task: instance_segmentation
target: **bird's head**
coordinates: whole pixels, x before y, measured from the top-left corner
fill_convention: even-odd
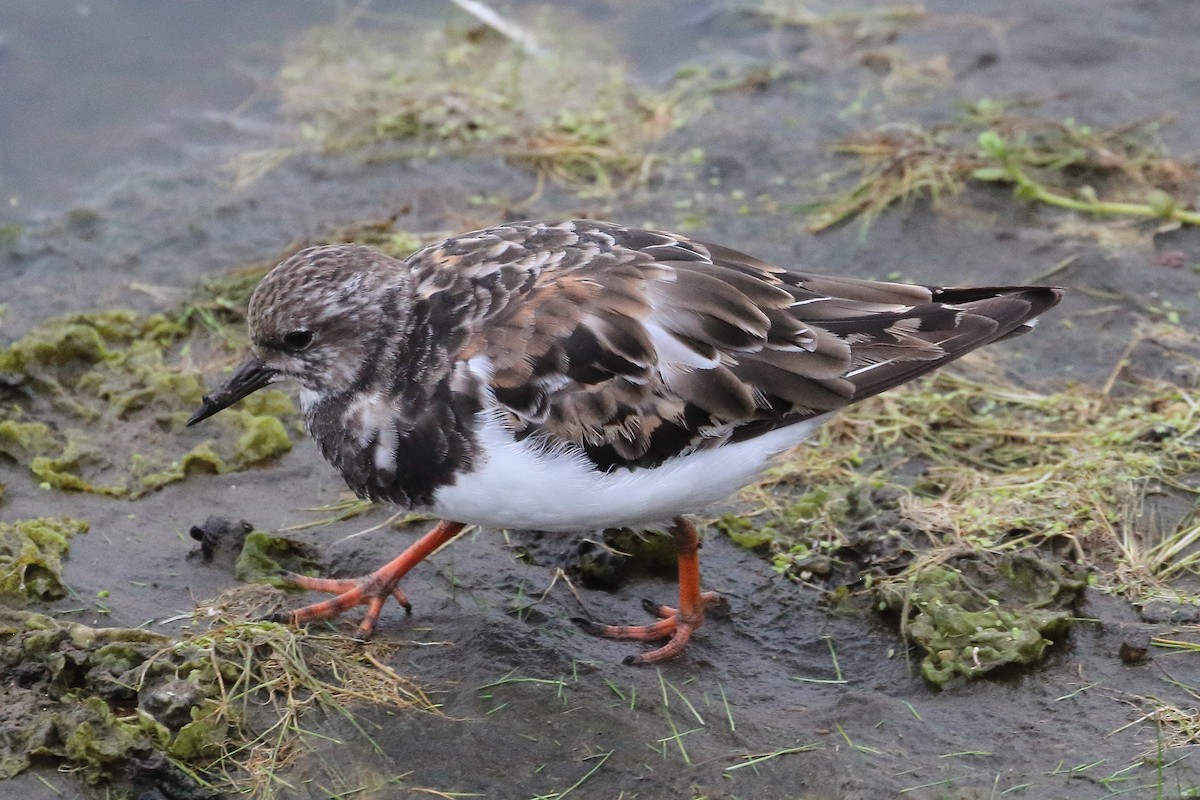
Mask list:
[[[191,426],[277,380],[294,380],[308,392],[318,396],[348,389],[371,351],[371,332],[381,330],[384,315],[396,307],[396,294],[408,286],[404,264],[376,250],[356,245],[333,245],[304,249],[274,268],[257,287],[249,303],[248,318],[251,354],[218,389],[203,398],[203,404],[186,423]]]

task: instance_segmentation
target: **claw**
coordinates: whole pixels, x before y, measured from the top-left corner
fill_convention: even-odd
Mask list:
[[[264,618],[271,621],[296,625],[302,625],[315,621],[333,619],[354,606],[366,605],[366,611],[355,633],[355,639],[364,642],[370,638],[381,614],[385,601],[390,597],[395,598],[407,613],[411,613],[411,603],[397,584],[410,569],[459,533],[465,525],[441,520],[435,527],[393,560],[376,571],[360,577],[345,579],[332,579],[311,577],[288,572],[283,577],[291,584],[303,589],[336,595],[327,600],[311,604],[289,612],[276,612]]]
[[[683,652],[694,630],[702,624],[705,606],[725,601],[714,592],[700,592],[697,550],[699,543],[694,526],[684,518],[677,518],[671,531],[678,554],[679,564],[680,599],[678,608],[659,604],[649,599],[642,599],[642,607],[646,612],[660,618],[656,622],[644,625],[630,626],[608,625],[577,617],[570,620],[589,634],[612,639],[642,641],[656,641],[667,639],[666,643],[656,649],[626,657],[623,662],[628,665],[653,663],[676,657]]]

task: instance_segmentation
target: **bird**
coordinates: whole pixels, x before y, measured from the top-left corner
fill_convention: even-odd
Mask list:
[[[939,368],[972,350],[1028,331],[1062,296],[1062,289],[1041,286],[935,287],[829,276],[775,266],[732,249],[679,234],[586,219],[513,222],[451,236],[399,260],[367,246],[334,243],[300,250],[270,271],[253,292],[247,311],[251,353],[187,420],[189,427],[277,380],[296,383],[303,417],[323,456],[358,496],[426,513],[440,521],[397,557],[368,575],[341,580],[289,574],[294,586],[333,597],[271,618],[296,625],[334,618],[359,604],[366,607],[356,638],[370,638],[389,596],[411,612],[400,578],[468,526],[566,532],[666,526],[678,560],[679,597],[676,606],[642,603],[658,619],[642,625],[609,625],[581,616],[571,621],[597,637],[648,643],[625,663],[652,664],[681,655],[718,594],[700,589],[699,536],[692,516],[750,483],[840,409]]]

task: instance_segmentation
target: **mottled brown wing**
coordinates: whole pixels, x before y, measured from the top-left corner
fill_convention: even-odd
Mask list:
[[[516,436],[578,445],[600,469],[653,466],[681,453],[737,440],[833,410],[921,375],[981,345],[1021,331],[1029,320],[1059,301],[1057,290],[1026,287],[941,289],[819,276],[783,270],[729,249],[668,234],[587,221],[567,223],[519,223],[488,231],[519,242],[524,255],[507,260],[507,289],[490,302],[479,333],[464,349],[464,357],[485,354],[494,368],[490,387],[508,415]],[[494,284],[480,258],[463,259],[484,283]],[[480,247],[516,255],[515,245],[500,246],[485,237]]]

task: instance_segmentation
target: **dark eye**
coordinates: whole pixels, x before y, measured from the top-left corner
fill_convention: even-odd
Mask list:
[[[290,351],[297,352],[302,351],[310,345],[313,339],[313,335],[311,331],[305,330],[295,330],[287,333],[283,336],[282,341],[284,348]]]

